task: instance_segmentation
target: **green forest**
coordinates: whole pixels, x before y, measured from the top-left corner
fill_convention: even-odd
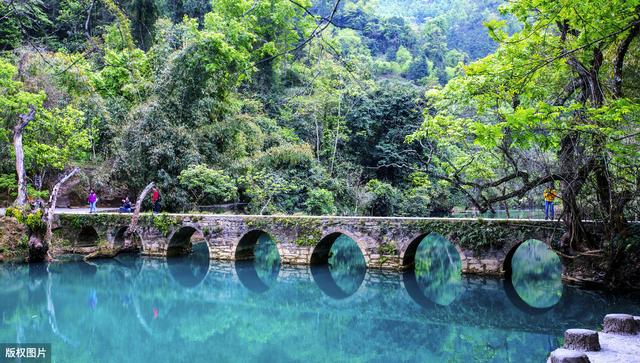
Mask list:
[[[513,208],[542,208],[542,189],[553,185],[559,192],[559,217],[568,227],[561,243],[574,247],[597,248],[602,244],[581,224],[584,219],[602,220],[608,242],[630,235],[628,221],[638,215],[640,182],[639,63],[640,1],[500,0],[317,0],[5,0],[0,5],[0,109],[3,124],[0,134],[0,189],[9,204],[18,190],[12,137],[21,118],[34,118],[24,130],[24,157],[29,196],[44,198],[67,169],[80,166],[79,182],[73,187],[81,204],[92,187],[106,204],[129,195],[133,200],[151,180],[159,187],[163,211],[192,211],[203,205],[246,203],[246,213],[265,214],[287,213],[394,216],[445,216],[456,206],[481,212]]]

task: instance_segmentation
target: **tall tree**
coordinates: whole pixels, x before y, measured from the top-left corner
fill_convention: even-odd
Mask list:
[[[631,85],[636,64],[624,62],[626,55],[639,52],[637,39],[640,16],[638,1],[614,1],[603,3],[570,0],[556,1],[540,1],[518,0],[505,5],[504,9],[522,21],[522,30],[509,35],[504,29],[505,22],[489,22],[489,30],[500,45],[495,53],[466,67],[464,75],[453,80],[442,90],[430,92],[432,106],[420,130],[408,138],[418,144],[426,170],[460,189],[479,210],[483,211],[502,201],[520,197],[550,183],[560,183],[566,232],[561,242],[579,249],[600,247],[601,243],[584,226],[582,220],[586,217],[601,219],[607,241],[625,233],[625,207],[638,196],[640,185],[640,153],[637,146],[640,133],[638,94]],[[595,215],[586,215],[585,211],[595,209]]]

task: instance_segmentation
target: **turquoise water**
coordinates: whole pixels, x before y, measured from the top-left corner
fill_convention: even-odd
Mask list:
[[[0,342],[51,342],[54,362],[543,362],[549,352],[558,346],[564,330],[571,327],[597,328],[606,312],[640,313],[640,297],[631,295],[608,295],[557,284],[556,268],[545,250],[534,243],[525,244],[514,255],[513,283],[503,280],[465,277],[459,273],[459,256],[443,237],[434,234],[426,237],[416,253],[416,271],[405,274],[368,270],[355,242],[341,235],[332,246],[328,265],[309,267],[280,266],[276,248],[266,235],[259,237],[255,250],[256,260],[236,264],[208,260],[206,244],[195,244],[191,255],[164,260],[124,255],[90,264],[79,261],[59,262],[46,265],[0,265]],[[541,261],[543,266],[537,270],[530,267]]]

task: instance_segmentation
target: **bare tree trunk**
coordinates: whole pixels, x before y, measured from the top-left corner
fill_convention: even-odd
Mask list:
[[[131,238],[136,231],[140,213],[141,211],[142,204],[147,195],[156,184],[152,182],[145,187],[139,196],[132,216],[131,221],[127,229],[124,234],[125,241],[123,248],[130,248],[130,242]]]
[[[44,239],[44,243],[48,246],[51,242],[52,236],[52,225],[56,207],[58,195],[61,187],[72,177],[78,172],[81,168],[75,167],[68,173],[61,178],[56,184],[52,190],[47,208],[45,212],[46,224],[46,231]]]
[[[274,195],[270,195],[268,199],[264,205],[262,207],[259,213],[261,215],[263,214],[266,208],[269,204],[270,203],[273,196]]]
[[[316,152],[316,157],[318,161],[319,163],[320,161],[320,143],[321,145],[320,136],[320,127],[318,123],[317,116],[315,115],[312,117],[314,118],[315,126],[316,140],[315,144]]]
[[[333,174],[334,164],[337,152],[338,143],[340,126],[340,120],[342,116],[341,113],[341,107],[342,95],[339,96],[338,105],[338,117],[336,121],[336,125],[335,136],[332,155],[330,166],[330,171],[329,175],[332,176]]]
[[[24,166],[24,155],[22,137],[23,131],[27,126],[35,117],[35,107],[32,105],[28,106],[30,110],[28,114],[20,114],[19,117],[20,120],[14,128],[13,141],[16,158],[16,171],[18,179],[18,195],[13,205],[20,207],[25,205],[27,201],[27,189],[26,174]]]

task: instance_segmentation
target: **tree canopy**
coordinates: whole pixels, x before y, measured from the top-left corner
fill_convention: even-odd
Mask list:
[[[79,188],[96,187],[106,200],[134,196],[152,180],[161,189],[163,208],[182,212],[209,203],[247,203],[248,212],[435,216],[450,215],[453,208],[484,210],[539,207],[541,189],[556,183],[568,232],[563,241],[576,247],[600,247],[582,226],[582,219],[605,220],[607,239],[615,239],[638,210],[638,79],[639,4],[633,1],[555,1],[293,0],[124,0],[33,0],[3,3],[0,24],[0,78],[2,187],[11,193],[13,169],[10,137],[18,116],[34,106],[36,118],[24,132],[27,172],[32,192],[49,190],[63,170],[80,165],[84,172]]]

